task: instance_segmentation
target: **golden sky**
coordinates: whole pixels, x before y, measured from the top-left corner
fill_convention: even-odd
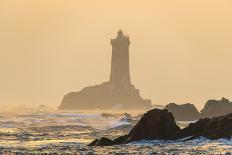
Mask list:
[[[58,106],[62,99],[63,95],[71,91],[77,91],[86,86],[98,84],[109,79],[110,71],[111,50],[110,39],[115,37],[117,32],[120,28],[130,36],[131,43],[130,50],[130,64],[132,83],[140,89],[142,97],[152,99],[152,104],[166,104],[170,102],[183,103],[191,102],[201,109],[207,99],[219,99],[223,96],[232,99],[232,74],[231,70],[232,64],[232,0],[116,0],[0,0],[0,105],[13,104],[19,105],[38,104],[48,104]]]

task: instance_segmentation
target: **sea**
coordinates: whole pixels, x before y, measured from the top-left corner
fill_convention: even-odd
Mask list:
[[[12,155],[17,154],[84,154],[90,155],[94,154],[98,154],[102,155],[107,154],[148,154],[174,155],[205,154],[220,154],[232,155],[232,140],[225,139],[211,140],[201,137],[197,139],[186,141],[183,139],[173,141],[151,140],[153,141],[144,140],[122,145],[99,147],[91,147],[87,145],[96,138],[106,137],[113,139],[117,137],[128,133],[135,123],[139,120],[139,116],[145,112],[140,110],[126,111],[121,110],[103,111],[99,110],[91,111],[60,111],[55,108],[42,105],[40,106],[28,107],[24,106],[14,107],[1,107],[0,112],[0,154]],[[192,122],[176,122],[182,128]],[[130,114],[130,119],[128,118],[128,114]]]

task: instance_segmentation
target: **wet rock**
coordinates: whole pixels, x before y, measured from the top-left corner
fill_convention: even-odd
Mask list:
[[[215,117],[210,119],[209,118],[201,119],[195,123],[192,123],[187,127],[181,130],[181,137],[187,137],[198,138],[196,137],[202,136],[209,139],[214,139],[227,138],[231,138],[232,134],[232,113],[231,113],[224,116]]]
[[[90,144],[89,142],[88,146],[95,146],[96,144],[99,140],[100,139],[97,139],[93,140]]]
[[[171,103],[167,105],[166,104],[165,109],[166,109],[174,115],[176,121],[191,121],[198,120],[200,115],[199,111],[198,111],[194,105],[189,103],[180,105],[178,105],[174,103]]]
[[[153,109],[144,114],[137,124],[135,125],[129,133],[128,136],[128,142],[133,141],[135,141],[143,139],[159,139],[166,140],[175,138],[178,136],[180,129],[176,124],[173,116],[172,113],[168,112],[166,109],[162,110],[158,109]]]
[[[128,141],[129,135],[123,135],[125,136],[121,136],[113,140],[114,145],[122,144],[130,142]]]
[[[232,102],[231,102],[227,99],[225,98],[220,99],[222,100],[208,100],[205,105],[202,111],[201,112],[201,116],[199,117],[204,118],[210,118],[218,116],[222,116],[228,114],[228,113],[232,113]]]
[[[138,122],[131,130],[128,134],[119,137],[113,140],[108,139],[103,137],[99,140],[97,139],[90,143],[89,146],[104,146],[122,144],[128,143],[145,139],[148,140],[174,140],[183,138],[188,137],[187,140],[197,138],[201,136],[210,139],[231,138],[232,134],[232,113],[222,116],[211,118],[200,119],[196,123],[192,123],[184,129],[180,129],[176,124],[174,117],[171,112],[166,109],[162,110],[157,109],[153,109],[144,114]]]
[[[99,140],[100,139],[96,139],[89,144],[88,146],[106,146],[113,145],[113,141],[107,138],[103,137]]]
[[[132,128],[128,135],[126,135],[119,137],[112,141],[108,139],[107,138],[108,143],[104,143],[104,144],[108,144],[110,145],[127,143],[144,139],[151,139],[149,140],[156,139],[160,139],[164,140],[173,139],[177,137],[180,131],[180,129],[175,123],[173,115],[165,109],[166,110],[153,109],[144,114],[137,124]],[[98,142],[101,140],[96,140],[91,143],[91,146],[101,146],[101,143]]]

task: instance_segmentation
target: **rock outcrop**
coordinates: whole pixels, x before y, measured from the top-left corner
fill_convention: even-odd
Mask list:
[[[112,140],[111,140],[107,138],[103,137],[100,139],[96,139],[89,144],[89,146],[106,146],[113,145],[114,144]]]
[[[196,138],[200,136],[207,137],[205,138],[212,139],[227,138],[231,138],[232,134],[232,113],[231,113],[224,116],[215,117],[210,119],[211,118],[207,118],[201,119],[195,123],[192,123],[187,127],[181,130],[181,137],[187,137]]]
[[[193,104],[188,103],[186,104],[178,105],[174,103],[171,103],[167,105],[166,104],[165,109],[166,109],[174,115],[175,119],[175,121],[191,121],[198,120],[200,115],[199,111],[196,108]]]
[[[174,118],[172,114],[166,110],[153,109],[144,114],[140,120],[138,122],[131,130],[128,135],[125,135],[120,137],[113,140],[113,144],[120,144],[127,143],[144,139],[165,139],[163,140],[173,139],[177,138],[179,135],[180,129],[176,124]],[[96,146],[91,143],[88,145],[92,146]]]
[[[92,109],[150,109],[151,107],[151,101],[149,100],[145,100],[140,96],[139,92],[133,85],[129,84],[128,85],[109,82],[106,82],[100,85],[88,87],[83,89],[82,91],[78,92],[69,93],[68,95],[64,96],[63,100],[59,108],[60,109],[74,110],[75,109],[83,109],[87,110]]]
[[[173,139],[177,137],[180,130],[180,129],[176,124],[173,116],[172,113],[171,113],[166,110],[153,109],[144,114],[142,117],[138,122],[132,129],[129,133],[128,136],[128,141],[135,141],[143,139],[163,139],[167,140],[169,139]]]
[[[201,116],[199,117],[204,118],[210,118],[214,117],[221,116],[225,115],[229,113],[232,113],[232,102],[231,102],[227,99],[225,98],[220,99],[222,100],[208,100],[205,105],[202,111],[201,112]]]
[[[101,116],[105,118],[112,118],[110,117],[114,118],[117,118],[117,115],[109,113],[102,113]]]
[[[107,138],[103,138],[99,140],[95,140],[88,145],[91,146],[101,146],[112,145],[123,144],[144,139],[151,140],[157,139],[162,140],[173,140],[188,137],[186,140],[192,139],[201,136],[211,139],[227,138],[231,138],[232,134],[232,113],[225,115],[226,116],[215,117],[211,119],[209,118],[201,119],[195,123],[192,123],[184,129],[180,129],[175,123],[173,115],[165,109],[164,110],[154,109],[144,114],[137,124],[135,125],[127,135],[121,136],[113,140]]]

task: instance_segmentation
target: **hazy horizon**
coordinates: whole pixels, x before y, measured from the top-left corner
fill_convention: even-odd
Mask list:
[[[1,72],[0,81],[0,106],[7,105],[38,105],[42,104],[55,106],[59,106],[64,95],[73,91],[78,91],[87,86],[98,84],[109,80],[110,76],[111,46],[110,39],[115,37],[118,30],[122,29],[124,33],[128,34],[131,42],[130,49],[130,67],[132,83],[139,89],[143,97],[152,100],[152,104],[160,104],[165,105],[171,102],[179,104],[188,103],[194,103],[198,109],[202,108],[208,99],[232,98],[232,73],[230,72],[232,52],[232,24],[231,11],[232,1],[227,0],[221,1],[212,0],[198,1],[191,0],[187,1],[182,0],[170,1],[131,1],[113,1],[105,0],[93,1],[87,0],[83,1],[47,0],[17,0],[13,1],[0,0],[0,68]]]

